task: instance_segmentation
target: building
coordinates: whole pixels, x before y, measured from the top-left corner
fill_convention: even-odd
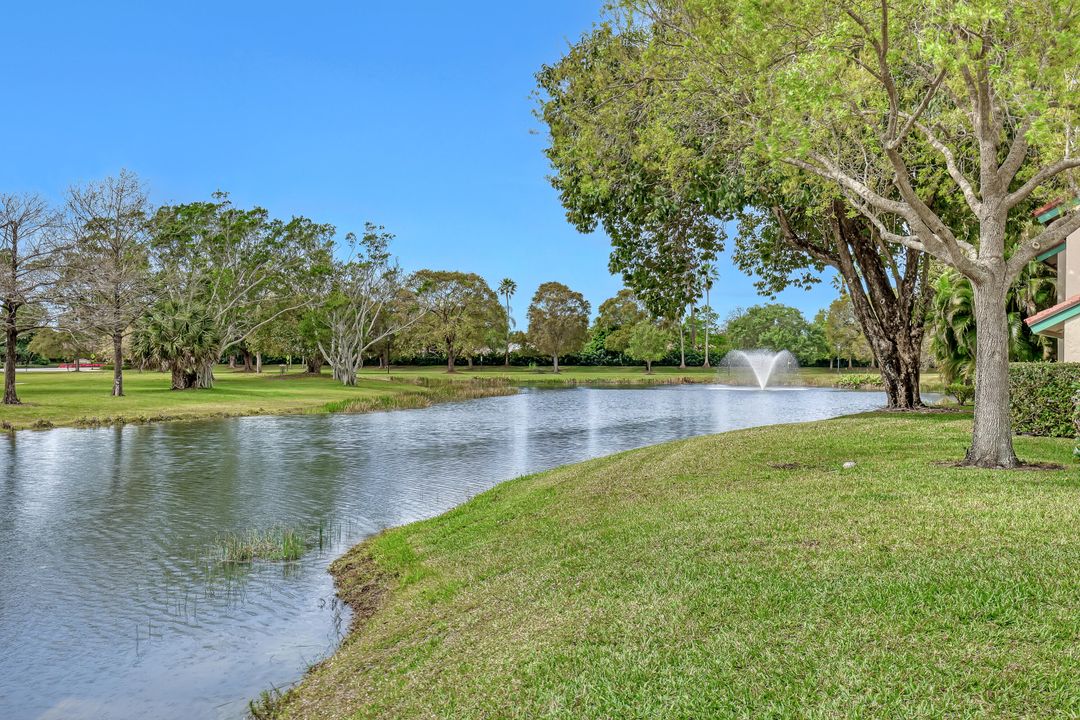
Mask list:
[[[1080,362],[1080,229],[1053,247],[1045,248],[1037,259],[1056,267],[1058,272],[1057,292],[1059,297],[1057,304],[1030,317],[1025,321],[1034,333],[1058,338],[1057,358],[1063,362]],[[1047,223],[1067,211],[1080,206],[1080,198],[1067,201],[1060,201],[1040,208],[1036,212],[1039,222]]]

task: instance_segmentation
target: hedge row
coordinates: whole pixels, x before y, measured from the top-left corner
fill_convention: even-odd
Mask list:
[[[1077,406],[1077,389],[1080,385],[1080,363],[1033,363],[1015,363],[1010,366],[1010,405],[1014,431],[1021,434],[1057,437],[1077,437],[1080,418],[1080,410]]]

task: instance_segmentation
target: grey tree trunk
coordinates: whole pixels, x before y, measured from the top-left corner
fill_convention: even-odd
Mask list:
[[[680,369],[686,369],[685,354],[684,328],[682,323],[680,321]]]
[[[976,368],[974,425],[972,442],[963,464],[985,468],[1014,468],[1020,464],[1014,451],[1009,404],[1009,381],[1008,324],[1006,310],[1006,296],[1008,285],[1003,271],[993,279],[973,284],[976,328]]]
[[[200,364],[196,373],[196,378],[193,387],[201,389],[212,389],[214,382],[213,368],[214,360],[208,360]]]
[[[255,356],[255,373],[262,373],[262,357],[261,352],[257,352]]]
[[[112,336],[113,344],[113,384],[112,395],[115,397],[120,397],[124,395],[123,388],[123,362],[122,333],[116,332]]]
[[[710,343],[709,320],[711,313],[709,295],[709,291],[706,287],[706,308],[705,339],[705,354],[703,366],[705,368],[710,368]]]
[[[6,347],[5,352],[4,393],[3,404],[10,405],[21,404],[17,396],[15,386],[15,374],[16,370],[18,330],[17,325],[16,309],[9,304],[6,309],[5,326]]]
[[[555,374],[560,372],[558,360],[558,354],[554,353],[552,357],[553,359],[553,370]]]

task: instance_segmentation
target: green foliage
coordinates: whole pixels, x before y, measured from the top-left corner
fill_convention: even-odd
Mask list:
[[[837,387],[847,389],[880,388],[884,386],[883,380],[879,374],[865,373],[859,373],[857,374],[845,374],[838,377],[833,384]]]
[[[623,288],[613,297],[606,300],[599,306],[597,319],[594,324],[595,329],[605,333],[604,348],[615,353],[625,352],[630,340],[630,335],[636,324],[648,318],[647,312],[632,290]]]
[[[587,339],[588,329],[589,304],[581,294],[560,283],[548,282],[539,286],[528,309],[528,333],[531,344],[544,354],[552,357],[554,366],[558,370],[558,357],[563,354],[572,353],[581,349]]]
[[[959,405],[965,405],[971,402],[974,396],[974,387],[968,383],[950,383],[946,388],[946,392],[954,397]]]
[[[809,323],[798,309],[776,303],[754,306],[744,311],[736,311],[728,321],[726,329],[726,337],[734,349],[764,349],[776,351],[787,350],[796,356],[800,364],[806,365],[813,364],[826,357],[828,352],[822,330]]]
[[[642,320],[633,326],[625,353],[632,359],[646,363],[647,372],[652,373],[652,363],[663,359],[667,353],[670,337],[669,333],[652,322],[647,320]]]
[[[1049,363],[1030,362],[1026,363],[1015,363],[1010,366],[1010,406],[1014,433],[1054,437],[1076,437],[1076,410],[1075,400],[1076,388],[1080,381],[1080,363]]]
[[[483,278],[474,273],[430,270],[425,269],[415,273],[413,279],[419,304],[427,312],[410,332],[408,342],[420,349],[434,348],[447,354],[448,369],[452,369],[459,356],[473,353],[484,344],[486,330],[493,325],[504,328],[507,316],[498,298]]]
[[[171,300],[163,300],[158,303],[137,323],[132,340],[132,355],[146,364],[166,367],[172,372],[174,390],[193,386],[198,369],[215,360],[220,346],[220,337],[211,313],[205,306],[195,303],[184,304]]]
[[[1077,443],[1074,449],[1074,455],[1080,462],[1080,383],[1078,383],[1076,387],[1076,392],[1073,397],[1074,411],[1074,424]]]
[[[974,316],[974,295],[970,281],[951,269],[946,269],[940,274],[934,287],[934,295],[929,318],[930,350],[947,384],[962,383],[972,386],[974,382],[976,346],[976,330]],[[1033,334],[1022,320],[1056,303],[1056,271],[1042,263],[1030,263],[1010,288],[1007,298],[1007,313],[1010,359],[1017,362],[1026,362],[1044,359],[1052,352],[1053,342],[1050,338]]]

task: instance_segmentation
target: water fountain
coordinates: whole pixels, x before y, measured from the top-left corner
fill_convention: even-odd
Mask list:
[[[773,376],[778,372],[790,372],[798,369],[798,363],[793,354],[785,350],[777,352],[757,349],[755,350],[734,350],[728,353],[723,360],[723,364],[728,367],[739,366],[747,366],[752,372],[760,389],[764,390]]]

